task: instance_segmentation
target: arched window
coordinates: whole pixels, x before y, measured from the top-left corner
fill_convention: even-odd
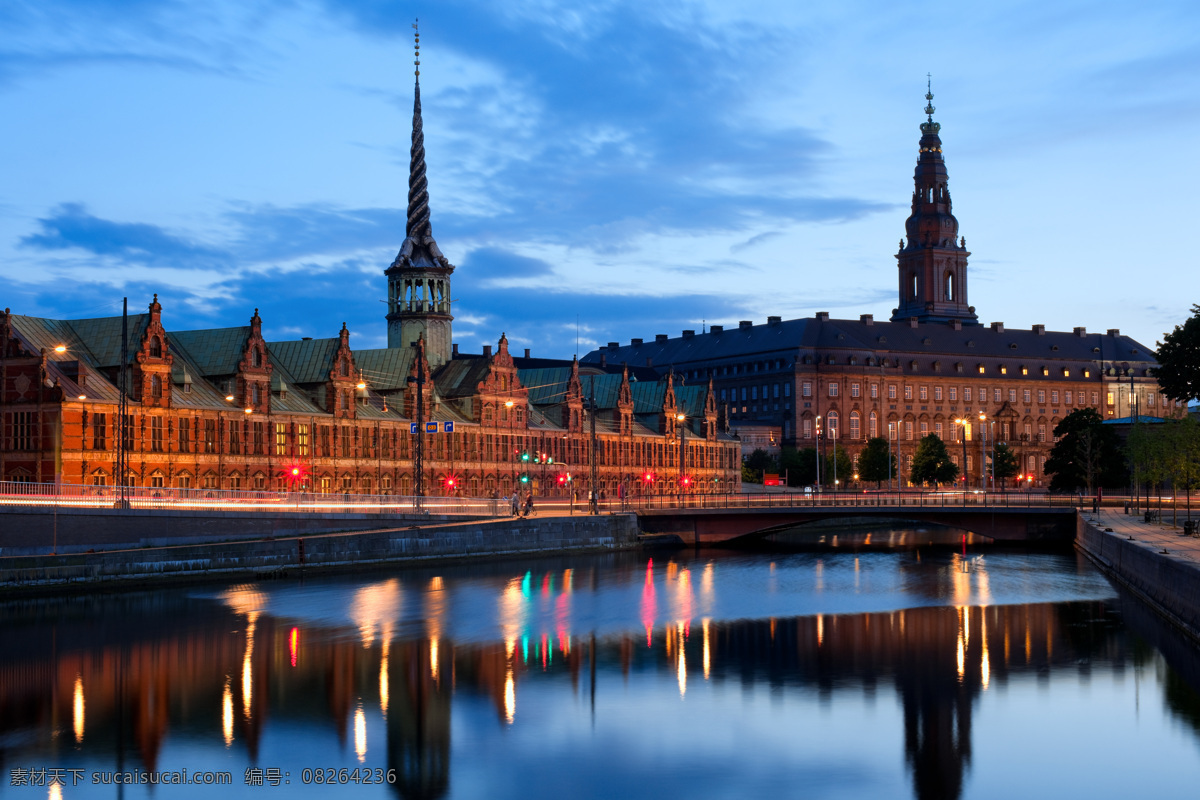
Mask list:
[[[150,342],[149,353],[151,357],[158,358],[162,356],[162,345],[161,340],[158,336],[153,336]]]
[[[257,368],[262,366],[262,353],[260,348],[256,347],[252,351],[252,362],[253,366]]]
[[[918,295],[918,277],[915,272],[911,274],[911,297],[915,299]]]
[[[839,435],[839,416],[837,411],[830,411],[827,416],[827,433],[830,439],[831,438],[837,439]]]
[[[254,383],[252,386],[252,404],[256,406],[260,404],[261,400],[261,393],[260,384]]]
[[[339,371],[341,376],[346,377],[349,375],[349,363],[347,359],[342,359],[339,366]]]
[[[947,272],[945,276],[944,285],[944,294],[947,301],[954,301],[954,282],[953,273]]]
[[[860,422],[860,414],[856,411],[852,411],[850,415],[850,438],[856,440],[861,437]]]
[[[152,398],[162,398],[162,383],[161,379],[157,374],[151,377],[151,394]]]
[[[869,438],[875,438],[878,436],[878,418],[876,412],[872,411],[869,416]]]

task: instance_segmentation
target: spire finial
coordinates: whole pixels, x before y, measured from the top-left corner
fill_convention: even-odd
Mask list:
[[[415,18],[414,22],[412,26],[414,30],[414,51],[415,57],[414,61],[415,69],[415,75],[419,80],[419,68],[420,64],[419,55],[419,18]]]
[[[931,90],[931,73],[927,73],[927,92],[925,96],[927,101],[927,104],[924,110],[928,117],[928,121],[932,123],[932,115],[936,109],[932,104],[933,94]]]

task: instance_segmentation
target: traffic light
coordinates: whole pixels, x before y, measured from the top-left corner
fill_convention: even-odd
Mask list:
[[[567,481],[566,475],[560,474],[557,479],[558,484],[561,486],[565,485]]]
[[[447,476],[444,481],[445,488],[448,490],[453,490],[456,485],[456,479],[452,476]]]
[[[685,488],[689,486],[691,481],[690,476],[683,476],[681,479],[681,483]]]
[[[652,472],[647,471],[642,477],[643,481],[648,484],[653,483],[654,480],[654,476]]]
[[[528,451],[522,451],[521,456],[521,462],[528,462],[530,459],[530,455]]]
[[[530,479],[528,473],[522,473],[519,479],[522,484],[528,484]]]

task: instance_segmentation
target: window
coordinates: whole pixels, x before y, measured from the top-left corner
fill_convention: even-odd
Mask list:
[[[829,411],[827,419],[828,436],[832,439],[836,439],[839,435],[839,416],[837,411]]]
[[[1155,392],[1148,392],[1146,395],[1147,400],[1147,404],[1150,408],[1155,406]],[[1067,392],[1068,396],[1071,393]],[[1068,398],[1068,403],[1070,402]]]
[[[888,422],[888,438],[892,440],[896,440],[898,433],[897,426],[897,422]]]
[[[241,422],[234,420],[229,427],[229,450],[231,454],[241,454]]]
[[[162,382],[161,377],[157,375],[153,375],[151,378],[151,397],[157,399],[162,398]]]
[[[107,413],[94,413],[92,417],[93,450],[107,450]]]
[[[176,477],[176,483],[178,488],[190,488],[191,484],[191,476],[186,473],[183,473]]]
[[[905,420],[904,424],[905,434],[905,439],[911,441],[913,438],[913,422]]]
[[[253,450],[256,455],[266,455],[266,423],[261,421],[255,421],[252,428],[253,438]]]
[[[154,358],[160,358],[162,355],[162,346],[161,339],[157,336],[153,336],[150,342],[149,355]]]
[[[878,384],[872,383],[870,386],[870,399],[878,399],[879,395]]]
[[[812,396],[812,386],[811,381],[804,381],[802,384],[802,396],[807,398]]]
[[[1059,390],[1051,390],[1051,401],[1052,405],[1057,405],[1059,402]]]
[[[727,389],[721,389],[719,394],[720,400],[723,402],[727,400]]]
[[[791,383],[785,383],[783,387],[784,395],[785,398],[791,396]]]
[[[756,401],[757,401],[758,397],[758,390],[757,386],[751,386],[751,395],[750,399]]]
[[[150,418],[151,428],[151,452],[162,452],[163,448],[163,418],[160,416],[154,416]]]
[[[741,389],[741,399],[744,403],[747,399],[747,389],[743,386]]]
[[[876,413],[872,411],[869,416],[868,429],[870,438],[876,438],[878,435],[878,418]]]
[[[913,387],[910,385],[904,385],[904,400],[913,400]]]
[[[204,453],[216,453],[216,439],[217,435],[216,426],[216,420],[212,419],[204,419]]]
[[[1094,391],[1091,394],[1091,404],[1096,406],[1099,402],[1099,393]]]
[[[1107,392],[1107,405],[1111,406],[1114,405],[1114,392]]]
[[[919,399],[922,401],[928,401],[928,387],[924,385],[919,387]]]
[[[98,470],[92,473],[92,486],[107,486],[107,476],[101,471]]]
[[[260,384],[254,383],[252,386],[252,405],[256,407],[260,405],[261,401],[261,389]]]
[[[1002,440],[1007,441],[1010,436],[1010,428],[1008,422],[1003,422],[1001,425],[1001,432]]]
[[[191,440],[191,434],[190,419],[180,417],[178,421],[178,430],[179,452],[184,453],[190,452]]]
[[[921,439],[928,435],[929,431],[929,426],[927,421],[921,421],[920,424],[920,431]]]
[[[280,456],[287,455],[287,423],[275,423],[274,430],[274,436],[275,446],[274,451],[275,455]]]
[[[241,477],[236,473],[232,473],[227,479],[229,489],[234,490],[239,490],[241,487]]]
[[[35,450],[36,412],[12,412],[8,415],[10,419],[12,442],[12,450]]]
[[[1046,423],[1038,423],[1038,442],[1046,442]]]
[[[1027,404],[1032,402],[1032,391],[1029,389],[1023,389],[1023,401]]]
[[[1016,402],[1016,389],[1008,389],[1008,400],[1011,404]]]
[[[1038,392],[1038,404],[1045,404],[1046,400],[1046,391],[1039,389]]]
[[[341,449],[342,457],[347,458],[351,456],[351,437],[349,428],[344,428],[339,426],[335,426],[335,436],[339,438],[341,442]]]
[[[998,387],[993,389],[993,402],[998,404],[998,403],[1002,402],[1002,390]]]
[[[802,435],[804,439],[812,439],[812,418],[804,418],[802,421]]]
[[[934,389],[934,398],[935,402],[941,402],[943,399],[943,388],[940,386],[935,386]]]
[[[889,384],[888,389],[888,399],[893,400],[897,399],[897,386],[894,384]]]
[[[967,423],[962,426],[965,439],[968,442],[972,441],[973,427],[972,423]]]
[[[252,348],[252,365],[257,368],[262,366],[262,351],[257,347]]]
[[[253,488],[257,490],[266,490],[266,476],[260,472],[253,475]]]
[[[965,404],[972,402],[972,388],[964,388],[963,395]]]
[[[934,432],[936,436],[940,439],[944,439],[944,428],[942,422],[935,422],[934,427]]]
[[[860,398],[860,383],[851,383],[851,391],[850,393],[852,398]]]
[[[850,438],[856,440],[861,438],[860,419],[859,412],[855,411],[851,412],[849,421],[850,425]]]
[[[957,387],[949,387],[948,392],[948,400],[953,403],[953,402],[957,402]]]
[[[341,482],[341,487],[343,491],[349,493],[352,489],[352,478],[348,475],[342,477]]]
[[[309,456],[309,425],[302,424],[297,426],[297,456]]]
[[[1023,439],[1027,440],[1031,438],[1031,424],[1025,423],[1023,426]]]
[[[838,382],[830,382],[828,385],[828,397],[834,397],[838,396]]]

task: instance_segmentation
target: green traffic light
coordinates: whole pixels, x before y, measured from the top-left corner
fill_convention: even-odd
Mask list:
[[[528,483],[529,479],[527,475],[523,474],[520,477],[520,482],[523,483]]]

